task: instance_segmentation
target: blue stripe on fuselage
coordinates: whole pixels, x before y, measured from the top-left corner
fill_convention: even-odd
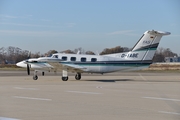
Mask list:
[[[153,62],[151,61],[104,61],[90,62],[76,62],[72,61],[74,62],[59,62],[62,64],[73,64],[77,65],[92,66],[146,66],[151,64]]]

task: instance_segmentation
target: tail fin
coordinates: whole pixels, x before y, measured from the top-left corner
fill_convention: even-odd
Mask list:
[[[156,31],[152,30],[153,31],[146,31],[140,39],[133,48],[131,52],[133,53],[134,52],[140,52],[142,55],[142,53],[144,54],[141,59],[142,61],[147,60],[152,60],[154,56],[156,50],[159,44],[160,40],[163,37],[161,36],[168,35],[171,33],[169,32]]]

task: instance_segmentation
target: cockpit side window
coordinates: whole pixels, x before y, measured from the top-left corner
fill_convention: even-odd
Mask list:
[[[53,55],[53,58],[58,58],[58,55]]]
[[[96,62],[97,60],[97,58],[91,58],[91,62]]]
[[[67,57],[66,56],[62,56],[62,60],[66,61],[67,59]]]
[[[71,57],[71,61],[76,61],[76,57]]]

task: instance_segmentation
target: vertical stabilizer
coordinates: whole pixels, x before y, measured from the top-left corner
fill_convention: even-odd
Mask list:
[[[143,61],[144,60],[152,60],[154,56],[156,50],[162,37],[162,36],[167,35],[171,34],[169,33],[171,32],[167,32],[157,31],[152,30],[150,31],[146,31],[140,39],[133,48],[131,52],[139,52],[145,54],[141,56],[144,56],[140,59]]]

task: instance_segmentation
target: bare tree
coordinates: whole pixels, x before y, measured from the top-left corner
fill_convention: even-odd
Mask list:
[[[6,63],[6,59],[7,53],[5,48],[3,47],[1,48],[0,49],[0,63],[5,64]]]
[[[102,55],[106,54],[119,53],[124,52],[124,49],[123,47],[119,46],[112,48],[106,48],[99,54]],[[125,48],[126,52],[127,50],[127,48]]]
[[[173,52],[168,48],[162,48],[162,47],[158,49],[155,54],[153,60],[153,62],[164,62],[165,57],[170,57],[179,56],[177,54]]]
[[[86,51],[85,54],[91,55],[95,55],[95,53],[91,51]]]
[[[61,53],[74,54],[75,54],[75,52],[71,50],[68,49],[68,50],[61,51]]]
[[[38,52],[31,54],[31,58],[40,58],[38,57],[43,56],[39,53],[41,52]]]
[[[83,48],[79,47],[79,48],[74,49],[74,53],[76,53],[80,52],[80,54],[85,54],[85,50]]]
[[[123,52],[129,52],[131,49],[127,47],[123,47]]]
[[[51,56],[52,54],[59,53],[55,50],[49,50],[46,54],[45,52],[45,56]]]
[[[1,47],[0,50],[0,63],[2,64],[6,64],[8,60],[9,63],[16,63],[20,61],[24,60],[28,58],[29,51],[25,50],[23,50],[17,47],[10,46],[6,48],[5,47]],[[163,62],[165,57],[172,57],[177,56],[177,54],[173,52],[168,48],[159,48],[156,52],[154,58],[153,57],[153,62]],[[100,53],[101,55],[106,54],[118,53],[123,52],[128,52],[130,49],[126,47],[116,46],[118,47],[110,48],[106,48]],[[70,49],[60,52],[63,53],[67,53],[76,54],[78,50],[79,51],[83,54],[89,54],[94,55],[94,52],[90,51],[86,51],[80,47],[74,50],[70,50]],[[37,58],[43,56],[43,55],[39,53],[41,52],[31,53],[31,58]],[[50,50],[46,53],[47,55],[57,53],[57,51],[55,50]]]
[[[0,62],[4,64],[10,63],[12,64],[16,63],[25,59],[27,59],[28,55],[28,51],[24,50],[21,50],[21,49],[17,47],[10,46],[6,48],[3,48],[5,47],[0,48]]]

